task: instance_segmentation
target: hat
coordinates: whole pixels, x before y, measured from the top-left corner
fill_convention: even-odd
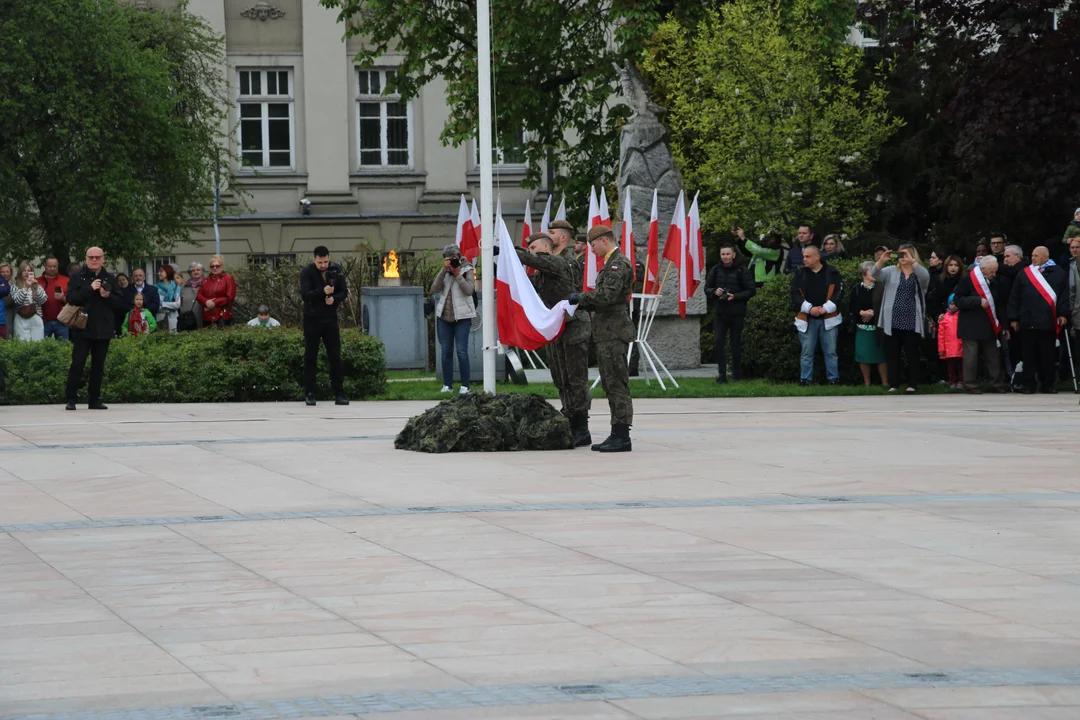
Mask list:
[[[528,236],[527,241],[530,244],[536,240],[544,239],[552,243],[554,242],[550,235],[544,232],[535,232]]]
[[[587,242],[591,243],[595,240],[606,235],[614,239],[614,235],[612,229],[603,225],[597,225],[590,229],[587,236]]]
[[[888,246],[880,245],[876,247],[875,246],[874,252],[885,251],[889,250]]]
[[[270,314],[269,308],[265,304],[259,306],[257,310],[258,315],[266,314]]]
[[[955,293],[953,293],[949,295],[948,300],[948,304],[952,304],[954,303]]]
[[[559,229],[569,231],[571,235],[576,234],[576,228],[566,220],[556,220],[549,223],[549,230]]]

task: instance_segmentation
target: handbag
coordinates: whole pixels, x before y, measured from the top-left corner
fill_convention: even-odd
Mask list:
[[[69,328],[79,330],[85,329],[88,320],[88,316],[81,306],[66,304],[60,311],[57,317],[59,322]]]
[[[36,305],[32,302],[31,304],[19,306],[17,311],[19,316],[26,319],[32,318],[37,314]]]

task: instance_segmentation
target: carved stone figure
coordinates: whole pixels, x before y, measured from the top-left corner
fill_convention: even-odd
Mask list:
[[[662,253],[678,196],[683,184],[667,141],[667,131],[658,118],[667,111],[650,99],[646,82],[633,64],[628,62],[618,69],[624,100],[633,112],[631,119],[621,130],[620,144],[619,199],[624,198],[628,187],[631,194],[637,258],[644,262],[654,187],[658,190],[658,214],[660,229],[660,248]],[[700,366],[698,317],[707,311],[703,292],[700,288],[687,304],[687,316],[685,320],[678,317],[678,273],[673,267],[667,274],[656,319],[650,334],[650,344],[670,369]],[[666,262],[661,262],[660,277],[665,278]],[[686,198],[687,207],[693,198],[692,194]]]
[[[279,19],[285,16],[285,11],[272,5],[264,0],[259,0],[253,6],[243,10],[240,14],[244,17],[249,19],[262,21]]]

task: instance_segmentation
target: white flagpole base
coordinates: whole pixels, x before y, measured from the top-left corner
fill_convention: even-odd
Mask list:
[[[661,374],[666,375],[670,383],[676,388],[681,387],[648,342],[648,337],[657,312],[661,295],[633,293],[631,303],[635,299],[639,301],[639,312],[637,336],[628,349],[627,364],[629,365],[633,350],[633,346],[637,344],[639,351],[639,358],[644,357],[649,364],[645,371],[645,383],[650,384],[649,369],[664,391],[668,389]],[[599,374],[590,387],[594,389],[601,381]]]

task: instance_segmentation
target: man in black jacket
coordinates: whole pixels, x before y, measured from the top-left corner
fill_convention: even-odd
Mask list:
[[[102,410],[108,409],[100,400],[105,362],[115,327],[115,311],[123,307],[123,300],[114,276],[103,268],[105,256],[101,248],[93,247],[86,250],[86,264],[70,277],[67,298],[69,304],[80,307],[87,316],[86,328],[72,337],[73,344],[72,359],[66,385],[67,411],[75,410],[79,386],[87,358],[91,357],[91,366],[88,393],[89,409]]]
[[[1043,393],[1056,393],[1056,340],[1061,328],[1066,324],[1069,311],[1067,277],[1062,268],[1049,259],[1049,251],[1044,245],[1032,250],[1030,266],[1016,276],[1008,301],[1008,316],[1013,330],[1023,332],[1022,352],[1025,371],[1032,377],[1031,370],[1037,370],[1038,382]],[[1030,394],[1036,392],[1035,383],[1029,381],[1023,392]]]
[[[337,314],[338,308],[348,295],[346,280],[340,266],[331,263],[328,249],[324,246],[317,246],[314,251],[314,261],[301,271],[300,284],[304,307],[303,325],[305,345],[304,368],[304,386],[307,406],[316,405],[316,371],[319,346],[320,342],[325,346],[330,368],[331,383],[335,394],[335,405],[349,405],[344,389],[344,376],[341,352],[340,334]]]
[[[975,394],[981,393],[977,380],[978,366],[980,355],[984,359],[989,373],[992,392],[1004,392],[1004,378],[997,343],[998,337],[1008,340],[1008,331],[1001,331],[1007,298],[1002,292],[1004,285],[998,276],[999,264],[994,256],[984,256],[975,267],[962,276],[954,292],[954,301],[958,308],[957,335],[963,342],[963,374],[965,391]]]
[[[716,382],[721,384],[727,381],[726,339],[729,329],[731,334],[733,380],[741,380],[741,339],[747,303],[756,291],[754,282],[748,269],[738,263],[735,248],[725,243],[720,249],[720,262],[709,271],[705,285],[705,296],[715,298],[716,304],[713,324],[715,355],[718,368],[718,377]]]
[[[804,267],[792,276],[790,293],[792,308],[796,312],[795,325],[798,331],[801,349],[800,370],[800,385],[809,386],[812,380],[815,350],[820,343],[825,362],[827,382],[831,385],[839,385],[839,371],[836,350],[838,330],[842,318],[837,305],[843,294],[843,277],[837,269],[822,262],[819,248],[809,244],[803,251]]]

